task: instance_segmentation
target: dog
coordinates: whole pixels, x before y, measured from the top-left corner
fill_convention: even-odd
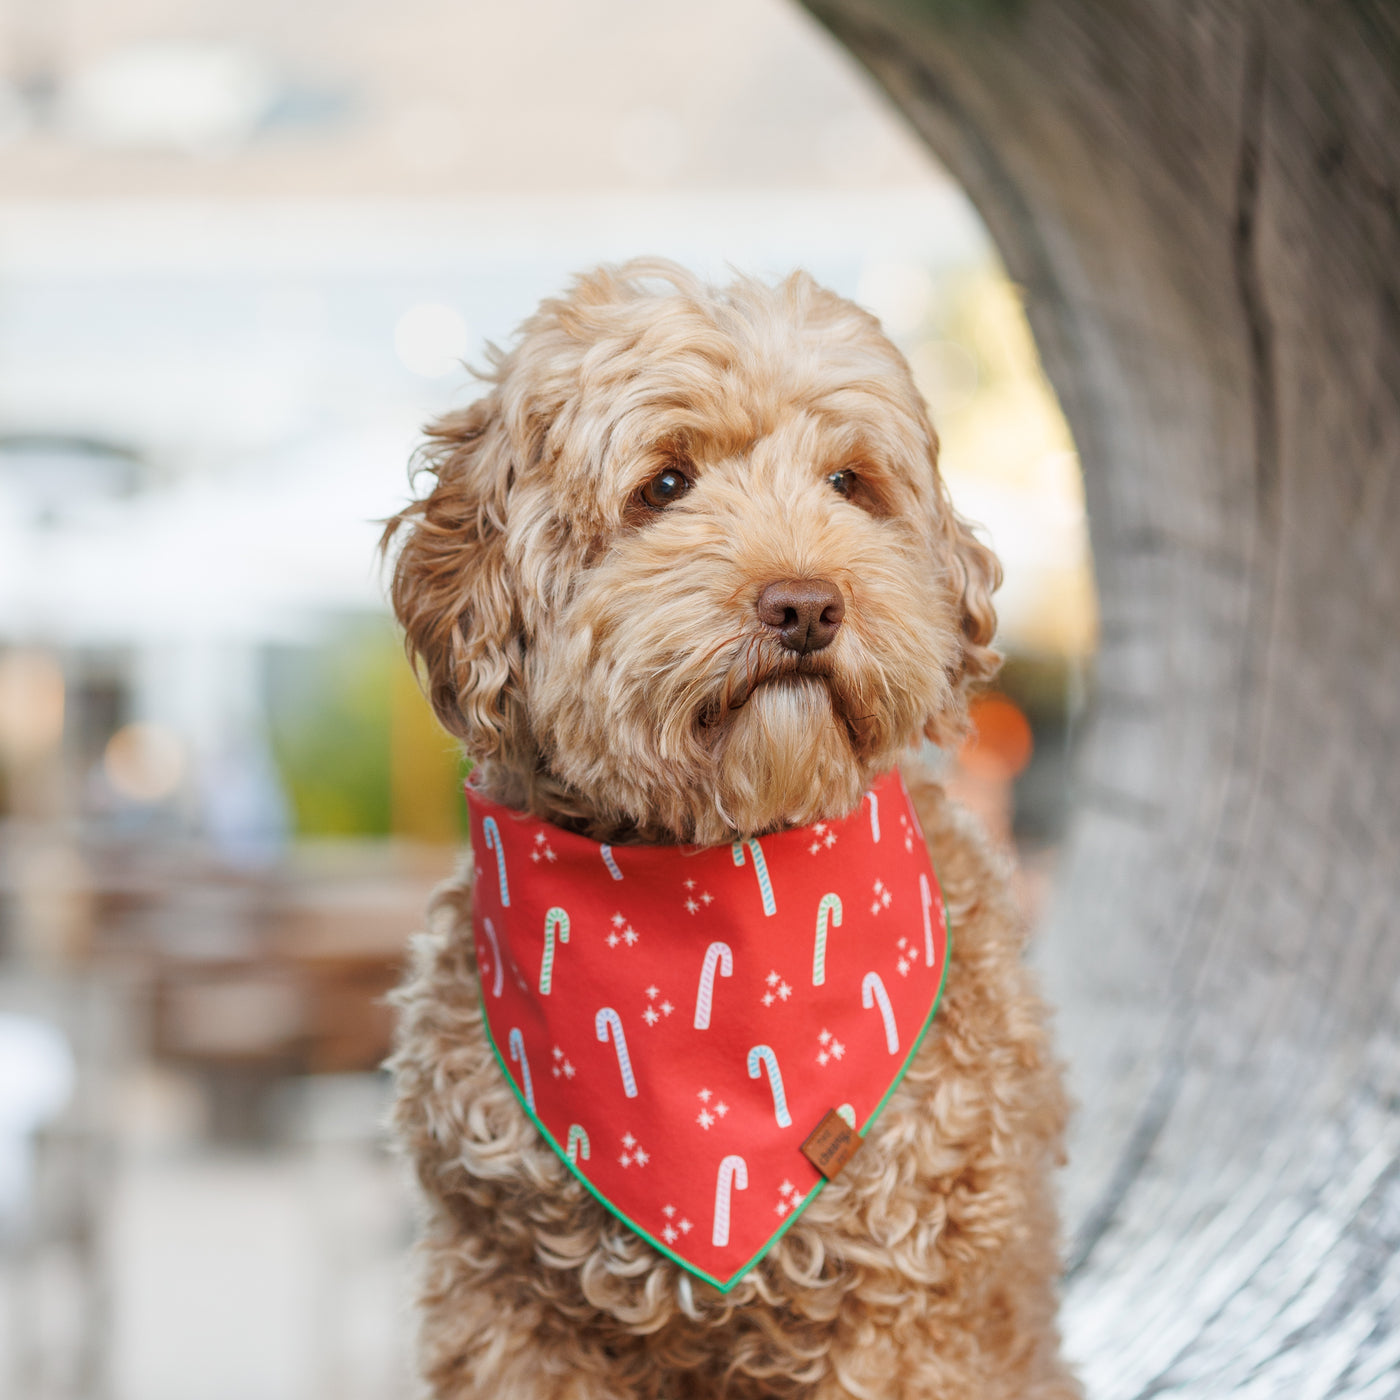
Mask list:
[[[730,1288],[711,1286],[600,1200],[536,1121],[489,1026],[473,898],[500,901],[480,850],[436,896],[397,1000],[394,1127],[423,1191],[420,1364],[439,1400],[574,1400],[730,1396],[1065,1400],[1081,1393],[1061,1356],[1056,1328],[1058,1243],[1051,1174],[1061,1160],[1066,1101],[1003,860],[913,759],[921,738],[952,746],[966,730],[968,691],[994,674],[996,559],[954,511],[938,470],[938,441],[906,363],[872,316],[799,273],[775,286],[744,277],[718,289],[661,260],[594,270],[528,318],[509,353],[494,352],[484,397],[430,426],[419,464],[431,488],[387,523],[393,605],[434,711],[471,760],[478,797],[623,859],[647,847],[726,852],[856,814],[873,786],[901,766],[952,931],[941,1003],[907,1069],[849,1161]]]

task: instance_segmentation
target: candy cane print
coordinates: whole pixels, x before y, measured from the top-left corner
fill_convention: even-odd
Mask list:
[[[695,1029],[707,1029],[710,1024],[714,982],[717,970],[724,977],[729,978],[734,970],[731,948],[721,940],[710,944],[705,955],[698,991],[694,1023]]]
[[[521,1065],[525,1099],[530,1110],[534,1112],[535,1106],[531,1075],[522,1033],[518,1028],[512,1028],[509,1034],[510,1057]]]
[[[600,850],[601,856],[613,880],[618,881],[623,879],[622,873],[613,855],[611,845],[601,845]]]
[[[757,1079],[760,1075],[760,1065],[766,1067],[774,1104],[775,1115],[778,1126],[784,1128],[791,1126],[792,1120],[788,1109],[783,1081],[776,1057],[772,1049],[766,1045],[752,1047],[748,1055],[747,1064],[749,1079]]]
[[[492,948],[494,975],[493,996],[500,997],[502,993],[503,979],[503,961],[501,957],[498,938],[491,920],[488,916],[484,921],[484,930]]]
[[[862,988],[862,1002],[865,1009],[870,1009],[878,1002],[883,1020],[888,1052],[894,1055],[898,1049],[898,1035],[893,1013],[888,994],[878,973],[872,971],[866,974]]]
[[[597,1039],[604,1044],[608,1042],[610,1028],[622,1078],[625,1096],[629,1098],[637,1097],[637,1089],[622,1024],[617,1012],[611,1008],[603,1008],[597,1012],[595,1023]]]
[[[932,896],[926,872],[920,874],[919,878],[923,918],[926,946],[926,962],[929,967],[934,966],[934,943],[931,919]]]
[[[857,1127],[855,1112],[853,1106],[848,1103],[842,1103],[835,1111],[838,1116],[854,1131]]]
[[[820,901],[817,916],[812,984],[819,987],[825,983],[825,960],[828,931],[828,916],[831,924],[838,928],[842,926],[843,910],[842,902],[836,893],[827,893]]]
[[[873,843],[878,844],[881,838],[879,819],[879,809],[878,798],[872,790],[864,795],[870,801],[870,817]]]
[[[744,846],[748,848],[753,857],[754,866],[760,889],[765,916],[774,916],[776,908],[770,878],[762,849],[757,838],[732,843],[733,862],[736,867],[745,865]]]
[[[504,852],[498,827],[494,818],[487,816],[483,822],[483,827],[486,847],[495,851],[496,855],[501,902],[503,907],[510,907],[510,901]]]
[[[576,1163],[580,1156],[586,1162],[590,1157],[590,1142],[586,1131],[578,1124],[572,1124],[569,1129],[566,1153],[569,1163]]]
[[[723,1159],[718,1169],[712,1241],[715,1247],[726,1247],[729,1242],[731,1199],[732,1189],[746,1190],[748,1183],[746,1164],[743,1158],[737,1155],[729,1155]]]
[[[541,995],[549,995],[551,991],[553,966],[555,951],[555,933],[557,928],[559,942],[568,944],[570,934],[570,922],[568,913],[562,908],[556,906],[549,909],[545,917],[545,948],[540,972],[539,990]]]

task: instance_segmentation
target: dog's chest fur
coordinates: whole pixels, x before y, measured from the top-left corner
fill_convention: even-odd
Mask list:
[[[471,940],[469,876],[439,893],[429,933],[418,939],[412,973],[399,993],[396,1125],[417,1169],[430,1214],[423,1250],[424,1370],[440,1395],[462,1397],[780,1395],[1071,1396],[1078,1393],[1056,1359],[1053,1286],[1056,1242],[1048,1176],[1058,1156],[1066,1106],[1046,1036],[1044,1011],[1021,960],[1023,936],[1004,869],[934,785],[909,782],[944,891],[954,935],[943,1004],[919,1054],[859,1153],[755,1270],[726,1297],[689,1278],[593,1201],[540,1138],[502,1078],[484,1035]]]

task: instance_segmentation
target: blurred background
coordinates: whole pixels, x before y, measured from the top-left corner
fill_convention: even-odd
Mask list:
[[[348,1400],[409,1395],[411,1194],[384,1141],[389,990],[431,887],[450,872],[464,828],[458,757],[419,696],[386,609],[375,547],[380,521],[407,499],[406,465],[423,421],[474,396],[464,368],[576,271],[598,261],[659,252],[719,278],[731,267],[777,277],[799,266],[873,310],[908,354],[936,418],[954,499],[1003,556],[1002,680],[978,708],[978,736],[947,766],[956,789],[1020,855],[1029,917],[1049,877],[1067,801],[1067,757],[1091,679],[1096,620],[1077,461],[1020,312],[974,212],[848,57],[784,0],[478,4],[426,0],[0,0],[0,1393],[30,1400]]]

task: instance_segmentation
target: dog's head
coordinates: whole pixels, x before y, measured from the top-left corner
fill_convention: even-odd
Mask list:
[[[955,515],[937,472],[937,440],[905,363],[872,317],[798,273],[776,289],[750,280],[710,289],[669,263],[639,262],[582,277],[567,297],[542,304],[511,352],[496,357],[487,396],[431,426],[423,457],[433,488],[389,523],[385,541],[401,534],[392,599],[441,721],[484,766],[497,795],[604,838],[713,843],[844,813],[921,733],[946,741],[963,728],[967,685],[992,673],[996,561]]]

